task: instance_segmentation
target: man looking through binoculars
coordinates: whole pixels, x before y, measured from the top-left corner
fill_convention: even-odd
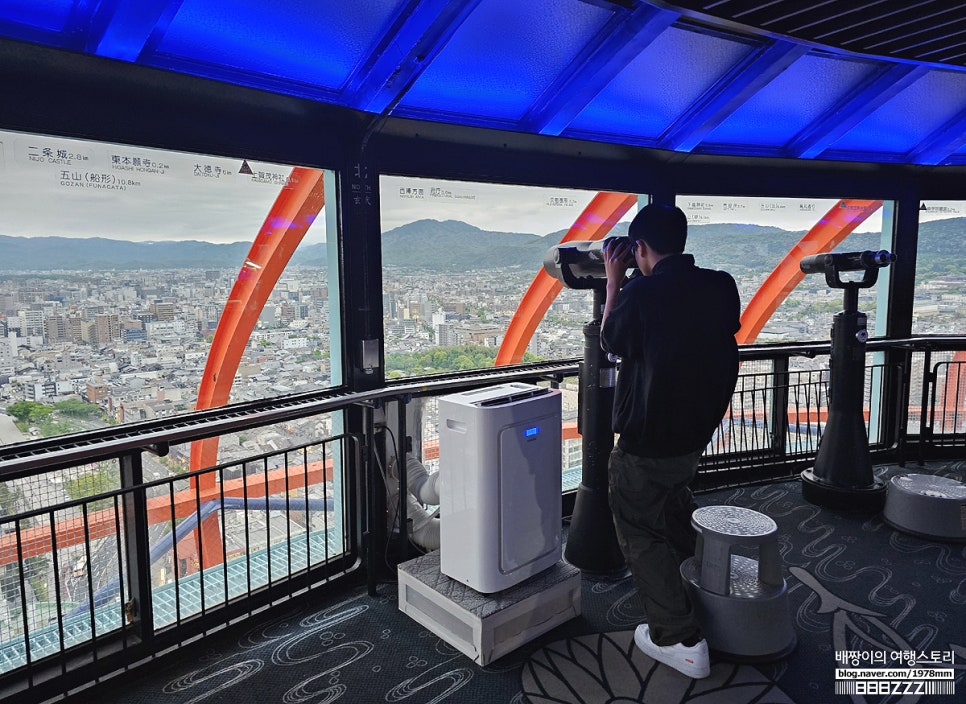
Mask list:
[[[677,206],[650,204],[641,209],[630,224],[627,237],[614,237],[605,242],[606,297],[601,321],[601,346],[621,359],[615,391],[613,425],[619,437],[608,464],[609,498],[619,542],[647,614],[647,622],[636,627],[635,642],[646,654],[695,679],[710,674],[708,650],[679,571],[680,562],[694,554],[696,537],[690,518],[695,506],[690,488],[700,458],[725,414],[736,384],[739,356],[734,335],[739,330],[740,303],[737,286],[729,273],[697,267],[693,256],[684,252],[688,226],[685,214]],[[644,276],[626,277],[630,267],[636,267]]]

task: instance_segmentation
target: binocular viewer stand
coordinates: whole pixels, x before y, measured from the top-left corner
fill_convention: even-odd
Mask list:
[[[803,497],[811,503],[831,508],[878,512],[882,510],[886,496],[886,485],[873,475],[863,404],[866,344],[868,339],[867,316],[858,311],[858,289],[874,286],[879,268],[892,264],[896,255],[883,251],[817,255],[803,258],[800,265],[804,273],[824,273],[830,287],[844,289],[844,309],[832,318],[828,418],[821,439],[815,465],[801,474]],[[865,270],[860,281],[843,281],[839,273],[846,270]]]
[[[616,372],[615,363],[603,351],[600,344],[601,317],[605,296],[604,290],[597,286],[594,290],[594,319],[584,326],[584,355],[580,368],[579,391],[579,431],[582,438],[582,460],[581,481],[578,487],[564,554],[569,563],[584,571],[603,574],[616,572],[625,568],[625,561],[618,542],[608,499],[608,468],[609,456],[614,444],[611,420]]]
[[[615,362],[601,349],[600,338],[603,310],[606,299],[606,278],[603,241],[574,240],[561,243],[549,249],[542,264],[546,273],[569,289],[593,290],[593,319],[583,326],[584,348],[580,366],[578,431],[582,439],[582,470],[564,551],[565,559],[580,570],[600,574],[615,573],[625,568],[625,561],[618,542],[608,499],[608,462],[615,441],[611,421],[617,371]]]

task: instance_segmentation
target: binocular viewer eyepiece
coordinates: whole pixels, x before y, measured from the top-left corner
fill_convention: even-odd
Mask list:
[[[813,255],[802,258],[800,265],[801,270],[807,274],[824,273],[831,268],[838,271],[861,270],[886,267],[893,263],[896,259],[896,255],[885,250],[875,252],[869,251],[842,253],[829,253]]]
[[[606,275],[604,255],[605,240],[576,240],[561,243],[550,248],[544,258],[543,265],[546,272],[567,287],[573,289],[589,289],[606,287]]]
[[[873,286],[877,279],[879,269],[889,266],[896,261],[896,255],[885,250],[873,251],[868,250],[859,252],[833,253],[826,253],[808,256],[801,259],[799,268],[806,274],[824,274],[828,285],[833,288],[865,288]],[[847,271],[864,271],[861,281],[843,281],[840,274]]]

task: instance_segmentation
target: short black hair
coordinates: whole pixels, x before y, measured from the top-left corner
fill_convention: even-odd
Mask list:
[[[686,244],[688,223],[686,216],[680,208],[672,205],[652,203],[643,207],[632,220],[629,226],[628,235],[632,240],[642,240],[651,248],[660,254],[675,254],[683,252]]]

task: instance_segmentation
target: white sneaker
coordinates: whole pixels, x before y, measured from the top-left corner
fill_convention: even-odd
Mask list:
[[[710,663],[707,642],[703,639],[693,646],[688,647],[680,643],[668,646],[661,646],[654,644],[650,637],[648,624],[644,623],[638,626],[635,631],[634,638],[636,646],[653,659],[675,669],[691,679],[699,679],[708,677],[710,673]]]

